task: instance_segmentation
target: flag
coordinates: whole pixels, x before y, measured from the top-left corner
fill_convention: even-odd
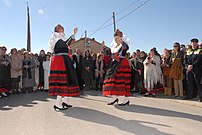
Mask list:
[[[30,19],[29,10],[28,1],[27,3],[27,20],[28,18],[27,25],[27,51],[30,52],[31,50],[31,38],[30,25]]]

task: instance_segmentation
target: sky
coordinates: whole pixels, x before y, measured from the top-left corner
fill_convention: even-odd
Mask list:
[[[48,41],[53,31],[56,24],[60,24],[64,26],[66,35],[67,37],[71,35],[75,27],[79,28],[76,38],[77,40],[81,38],[85,30],[87,31],[87,36],[91,38],[95,38],[96,41],[101,42],[104,40],[106,45],[110,47],[113,37],[113,25],[99,30],[95,32],[95,31],[108,20],[110,20],[103,26],[114,23],[111,18],[114,11],[115,13],[115,19],[118,20],[129,13],[129,15],[117,22],[116,23],[116,27],[120,29],[130,40],[130,47],[129,51],[132,52],[138,49],[148,52],[152,47],[156,47],[159,52],[162,53],[164,48],[171,49],[175,41],[185,45],[189,44],[191,38],[198,38],[201,43],[202,39],[202,0],[150,0],[144,5],[139,8],[137,8],[147,0],[0,0],[0,46],[5,45],[8,49],[9,52],[11,48],[18,48],[16,49],[26,48],[27,34],[27,13],[26,2],[28,1],[30,10],[31,30],[31,51],[38,54],[41,49],[48,51]],[[130,14],[131,11],[135,11]]]

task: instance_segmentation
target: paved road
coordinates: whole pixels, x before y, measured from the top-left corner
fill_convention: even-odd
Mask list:
[[[103,97],[100,92],[89,91],[77,98],[70,98],[70,102],[75,106],[64,111],[56,112],[53,110],[54,98],[49,97],[47,92],[39,92],[28,94],[13,95],[7,98],[0,99],[0,135],[135,135],[133,134],[140,135],[201,135],[202,127],[202,103],[194,101],[186,101],[173,99],[159,98],[148,98],[137,95],[130,97],[131,105],[129,106],[121,107],[117,105],[113,106],[107,106],[106,103],[111,99],[108,97]]]

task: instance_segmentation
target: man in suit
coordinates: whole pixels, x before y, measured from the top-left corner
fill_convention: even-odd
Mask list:
[[[74,64],[75,66],[76,73],[78,80],[81,91],[83,89],[83,85],[82,72],[82,61],[83,57],[81,53],[80,49],[77,48],[75,54],[72,55],[73,61],[76,63]]]

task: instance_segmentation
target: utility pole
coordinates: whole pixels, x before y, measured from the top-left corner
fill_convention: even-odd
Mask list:
[[[113,11],[113,19],[114,29],[114,33],[116,30],[116,24],[115,17],[115,13]]]
[[[85,36],[84,45],[86,51],[87,43],[87,31],[85,29]]]
[[[30,19],[29,8],[28,1],[27,4],[27,51],[30,52],[31,50],[31,37],[30,24]]]

